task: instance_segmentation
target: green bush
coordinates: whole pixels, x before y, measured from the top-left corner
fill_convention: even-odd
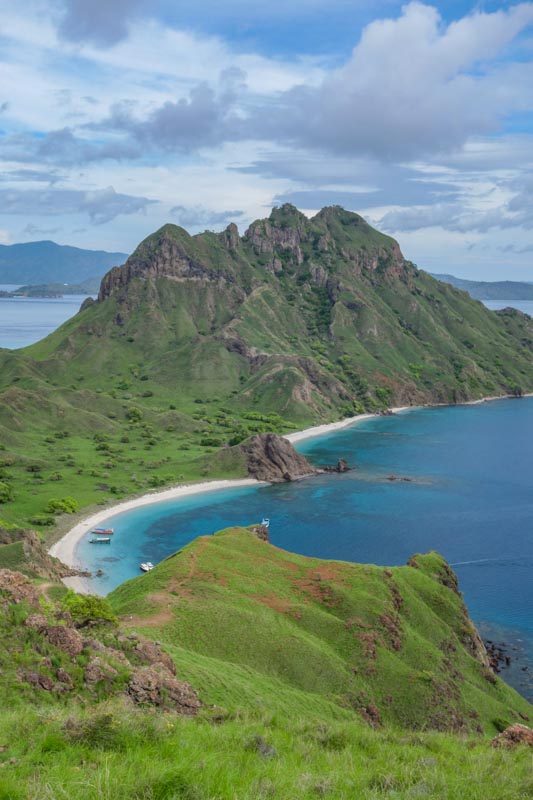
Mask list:
[[[132,422],[140,422],[143,418],[143,413],[140,408],[134,407],[130,407],[126,413],[126,417]]]
[[[13,500],[13,496],[12,488],[6,483],[0,480],[0,504],[9,502],[9,501]]]
[[[93,595],[79,595],[70,589],[62,600],[62,607],[70,613],[76,625],[82,627],[93,622],[107,621],[116,624],[118,620],[107,600],[105,598]]]
[[[50,499],[45,510],[47,514],[60,513],[74,513],[79,510],[79,506],[76,500],[71,497],[65,497],[60,499],[54,498]]]
[[[52,516],[48,516],[44,514],[37,514],[29,518],[30,524],[38,526],[51,526],[55,525],[55,518]]]

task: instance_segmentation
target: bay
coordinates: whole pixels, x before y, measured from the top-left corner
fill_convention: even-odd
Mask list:
[[[504,677],[522,693],[533,701],[533,580],[533,397],[462,406],[417,409],[389,417],[374,418],[336,432],[300,442],[296,447],[316,464],[332,464],[341,456],[358,468],[344,474],[328,474],[290,484],[224,490],[143,507],[106,520],[116,531],[111,545],[97,548],[82,540],[76,553],[81,562],[94,572],[102,568],[104,576],[91,579],[93,592],[105,593],[139,572],[140,561],[158,562],[193,539],[231,525],[244,525],[259,521],[263,514],[271,518],[271,541],[275,545],[302,555],[392,566],[404,564],[413,553],[437,550],[454,566],[471,615],[486,637],[513,645],[513,666]],[[390,480],[391,476],[410,480]]]
[[[60,298],[30,298],[26,297],[6,298],[0,298],[0,348],[15,349],[25,347],[38,341],[54,331],[64,322],[78,312],[87,295],[66,295]],[[19,287],[0,286],[0,290],[11,291]]]

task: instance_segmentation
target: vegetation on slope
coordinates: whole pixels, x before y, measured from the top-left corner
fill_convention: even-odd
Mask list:
[[[373,725],[391,724],[406,728],[493,732],[496,718],[518,721],[530,706],[489,671],[485,652],[454,583],[455,576],[439,555],[416,556],[411,566],[393,569],[312,559],[285,552],[259,540],[246,529],[232,528],[197,540],[144,576],[123,583],[108,598],[125,625],[155,636],[166,644],[181,673],[192,681],[200,658],[206,671],[202,684],[210,701],[226,705],[233,692],[233,700],[247,696],[265,704],[273,702],[257,687],[276,686],[278,695],[296,690],[317,701],[337,706],[340,717],[354,712]],[[254,676],[245,695],[241,683],[243,668]],[[232,670],[240,677],[232,688]],[[311,701],[303,697],[303,708]]]
[[[237,444],[253,433],[269,430],[282,433],[309,424],[400,404],[459,401],[495,394],[519,394],[533,386],[533,320],[517,311],[491,312],[466,294],[435,280],[404,259],[396,242],[371,228],[362,218],[337,207],[325,209],[310,221],[290,205],[274,210],[269,219],[253,223],[242,239],[233,225],[221,234],[206,233],[193,237],[177,226],[167,225],[142,242],[123,267],[112,269],[103,280],[98,303],[90,304],[46,339],[21,351],[0,353],[0,478],[0,518],[10,523],[39,525],[43,531],[54,525],[54,514],[47,511],[50,501],[72,496],[82,508],[172,482],[243,473],[242,459],[222,446]]]
[[[257,798],[426,798],[437,800],[517,800],[531,794],[530,754],[525,747],[510,751],[492,749],[488,738],[516,719],[527,719],[533,709],[493,675],[488,681],[483,665],[470,654],[478,648],[450,569],[437,554],[416,557],[414,566],[389,570],[303,558],[276,549],[254,537],[250,529],[231,529],[197,540],[146,575],[123,584],[108,600],[81,598],[47,582],[34,588],[20,576],[0,571],[1,634],[0,673],[5,706],[0,721],[0,798],[12,800],[96,800],[107,796],[122,800],[253,800]],[[138,676],[162,675],[177,681],[189,706],[173,706],[172,694],[143,692]],[[202,705],[195,713],[195,689]],[[118,627],[113,610],[123,617]]]

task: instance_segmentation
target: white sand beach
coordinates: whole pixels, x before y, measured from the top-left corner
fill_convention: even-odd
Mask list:
[[[49,553],[71,567],[82,570],[83,566],[76,557],[76,546],[83,536],[109,518],[123,512],[158,502],[224,489],[258,485],[262,483],[252,478],[245,479],[217,480],[193,484],[183,484],[160,491],[150,493],[125,501],[92,514],[77,524],[49,549]],[[336,422],[314,426],[284,436],[293,444],[307,439],[336,431],[379,416],[373,413],[366,413],[354,417],[350,417]],[[80,593],[87,593],[91,591],[89,581],[80,576],[75,576],[63,579],[64,583]],[[495,400],[505,399],[505,396],[483,398],[465,403],[462,405],[474,405]],[[422,406],[403,406],[390,409],[393,414],[413,410]]]
[[[299,431],[290,434],[286,434],[284,437],[293,444],[307,439],[336,431],[356,424],[368,419],[374,418],[380,415],[373,413],[367,413],[356,416],[346,418],[336,422],[315,426]],[[389,409],[394,414],[400,412],[417,408],[416,406],[403,406]]]
[[[109,518],[118,514],[137,508],[159,502],[218,490],[246,486],[259,485],[263,483],[251,478],[230,480],[216,480],[193,484],[183,484],[157,492],[153,492],[125,501],[92,514],[77,524],[60,539],[50,547],[49,554],[57,558],[67,565],[76,569],[84,570],[84,565],[80,563],[76,555],[76,547],[83,536]],[[62,579],[65,584],[80,593],[88,593],[90,589],[89,581],[81,576],[74,576]]]

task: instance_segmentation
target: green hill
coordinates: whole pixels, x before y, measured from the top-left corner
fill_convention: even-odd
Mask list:
[[[414,557],[407,567],[389,569],[306,558],[281,551],[255,537],[253,526],[201,537],[145,575],[121,585],[107,600],[80,597],[55,584],[31,582],[21,575],[0,569],[0,682],[4,699],[0,725],[0,797],[6,800],[49,800],[68,796],[80,800],[231,800],[336,798],[462,800],[517,800],[531,795],[531,754],[527,747],[509,750],[491,748],[490,738],[512,722],[529,723],[533,709],[484,666],[485,653],[463,605],[453,573],[437,553]]]
[[[410,566],[392,569],[308,558],[280,550],[254,536],[248,529],[236,528],[198,539],[145,575],[126,582],[111,593],[109,600],[126,625],[163,641],[182,675],[194,683],[199,662],[202,666],[202,684],[208,701],[224,706],[242,702],[245,697],[251,702],[287,710],[293,696],[294,713],[304,713],[305,708],[327,706],[340,719],[356,715],[377,728],[385,724],[405,728],[491,733],[498,718],[519,721],[531,711],[527,703],[489,671],[486,653],[459,594],[455,575],[439,555],[432,553],[411,559]]]
[[[73,496],[81,508],[179,480],[242,474],[242,460],[229,448],[253,433],[268,430],[279,432],[396,405],[458,402],[490,395],[517,394],[533,389],[533,320],[517,311],[491,312],[462,292],[438,281],[403,258],[397,242],[370,227],[361,217],[337,207],[323,209],[311,220],[288,204],[251,225],[242,238],[233,224],[221,235],[207,232],[193,237],[177,226],[167,225],[142,242],[123,267],[112,269],[102,281],[98,302],[87,301],[80,312],[43,341],[17,352],[0,352],[0,480],[8,486],[0,517],[20,525],[54,525],[50,502]]]

